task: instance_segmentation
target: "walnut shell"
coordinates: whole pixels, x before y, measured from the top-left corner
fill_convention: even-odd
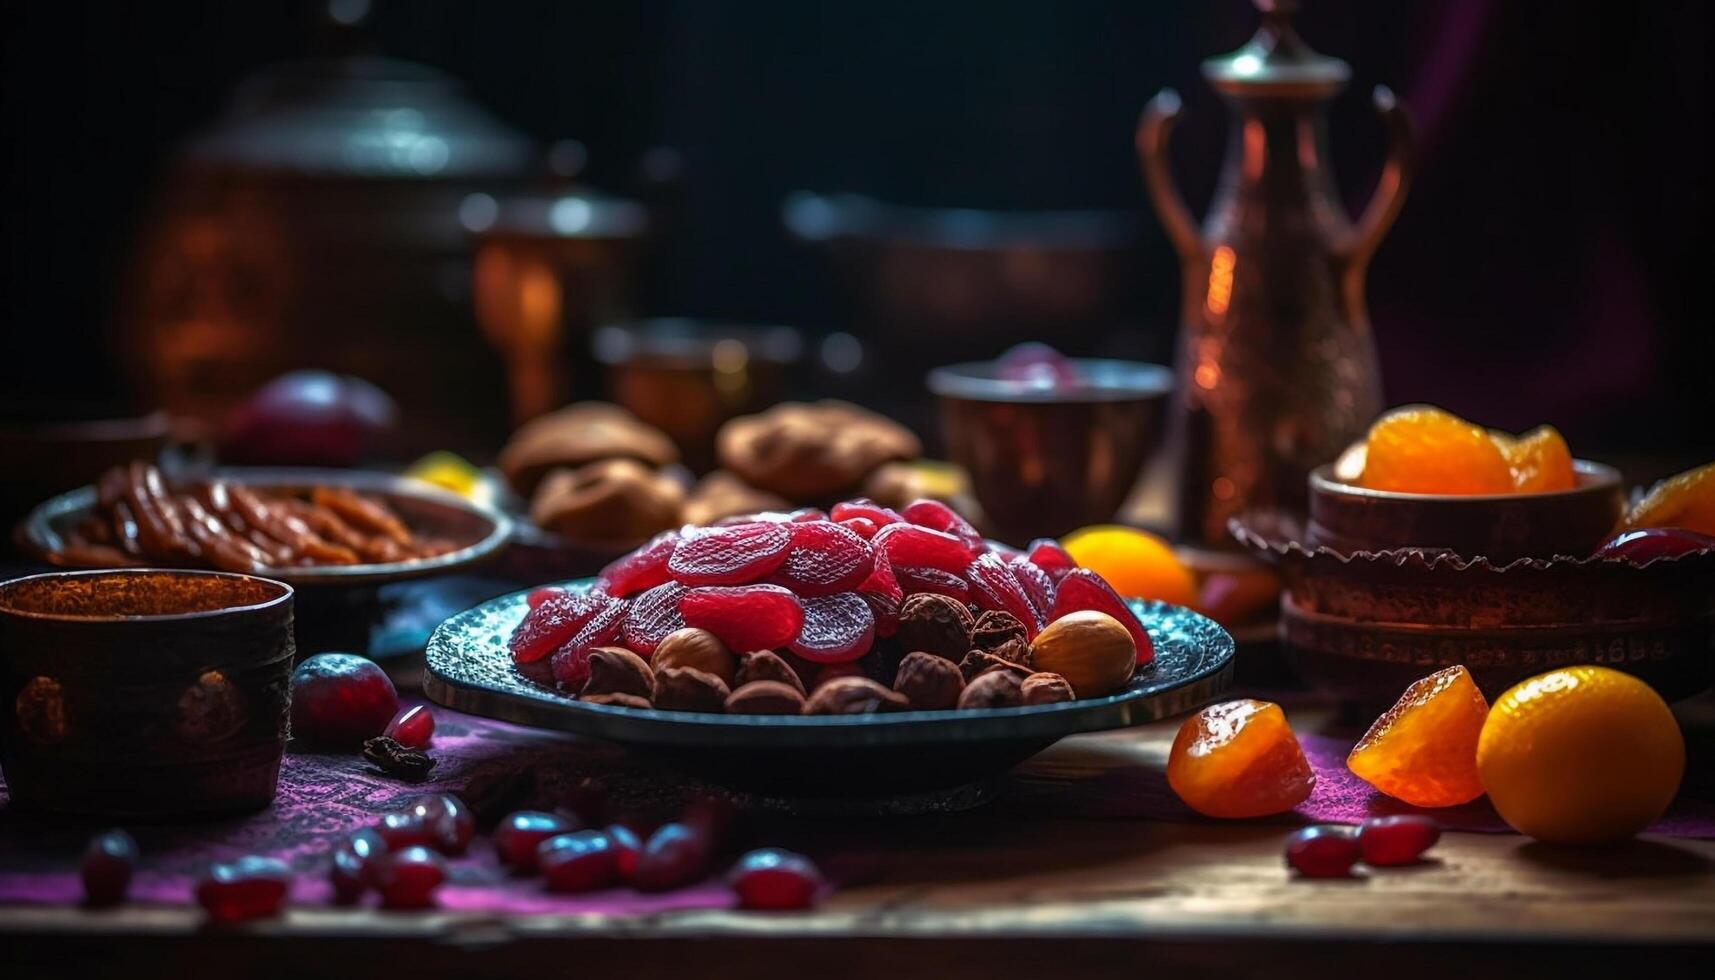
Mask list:
[[[1001,610],[986,610],[976,619],[972,631],[972,646],[978,649],[992,650],[1014,639],[1028,642],[1027,631],[1023,624],[1011,613]]]
[[[1033,645],[1034,661],[1039,671],[1059,674],[1067,680],[1079,698],[1099,697],[1114,693],[1125,686],[1131,677],[1136,665],[1136,646],[1125,626],[1107,614],[1095,611],[1079,611],[1062,616],[1039,633]]]
[[[717,676],[730,687],[734,686],[737,674],[738,660],[724,642],[708,631],[693,627],[686,627],[669,634],[660,641],[649,660],[656,671],[674,667],[691,667]]]
[[[783,658],[772,651],[762,650],[745,654],[740,660],[736,678],[736,688],[758,681],[776,681],[792,687],[802,695],[807,693],[803,682],[795,669]]]
[[[757,680],[741,686],[732,692],[725,701],[726,712],[733,714],[801,714],[806,701],[804,694],[798,689],[784,682],[771,680]]]
[[[670,667],[657,672],[655,707],[668,710],[722,713],[730,690],[723,680],[715,675],[691,667]]]
[[[956,662],[972,648],[971,633],[974,621],[964,604],[952,598],[932,593],[917,593],[907,597],[901,606],[895,640],[907,652],[926,652]]]
[[[591,695],[629,694],[651,701],[655,693],[655,679],[653,670],[641,657],[629,649],[618,647],[599,647],[589,654],[589,675],[579,696],[587,700]]]
[[[961,660],[958,666],[967,683],[979,676],[993,670],[1002,670],[1017,674],[1020,678],[1034,672],[1034,668],[1000,656],[990,651],[972,650]]]
[[[1066,702],[1076,699],[1076,694],[1067,680],[1059,674],[1043,672],[1038,672],[1025,677],[1021,683],[1020,691],[1023,703],[1027,705],[1036,705]]]
[[[955,706],[965,685],[965,679],[959,668],[951,661],[935,654],[918,650],[907,655],[900,663],[893,688],[906,697],[914,710],[946,710]]]
[[[963,709],[1014,707],[1023,704],[1021,689],[1022,680],[1018,673],[1007,670],[992,670],[980,675],[967,685],[959,697],[956,707]]]
[[[812,715],[857,714],[904,709],[909,706],[905,697],[866,677],[856,676],[843,676],[819,685],[804,706],[804,713]]]

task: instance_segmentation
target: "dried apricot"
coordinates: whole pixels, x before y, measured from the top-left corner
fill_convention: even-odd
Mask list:
[[[1064,550],[1076,566],[1093,570],[1122,596],[1158,600],[1191,607],[1196,601],[1195,579],[1190,570],[1181,562],[1169,543],[1157,536],[1135,528],[1116,525],[1096,525],[1076,530],[1061,540]]]
[[[1209,706],[1185,721],[1175,738],[1166,769],[1170,788],[1190,807],[1203,815],[1225,818],[1257,817],[1287,811],[1309,796],[1316,778],[1279,705],[1254,699],[1242,699]]]
[[[1625,528],[1673,527],[1715,535],[1715,462],[1658,482],[1628,514],[1624,523]]]
[[[1440,409],[1427,406],[1410,406],[1389,412],[1376,421],[1370,429],[1360,485],[1370,489],[1398,492],[1471,495],[1511,493],[1514,489],[1512,470],[1502,449],[1488,431]]]
[[[1477,744],[1489,707],[1465,667],[1455,665],[1414,682],[1391,708],[1376,720],[1352,750],[1346,762],[1350,771],[1389,796],[1420,807],[1445,807],[1469,802],[1484,793],[1477,771]]]
[[[1559,491],[1573,489],[1576,480],[1570,450],[1561,434],[1552,426],[1542,425],[1516,438],[1496,436],[1512,470],[1514,488],[1520,492],[1531,493]]]

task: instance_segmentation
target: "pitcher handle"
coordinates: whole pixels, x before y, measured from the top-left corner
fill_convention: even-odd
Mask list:
[[[1174,89],[1168,88],[1160,91],[1147,105],[1141,117],[1136,134],[1136,146],[1151,201],[1169,239],[1181,256],[1188,259],[1202,257],[1204,250],[1199,230],[1175,183],[1168,151],[1168,140],[1182,109],[1181,100]]]
[[[1373,104],[1386,125],[1389,136],[1389,151],[1372,198],[1357,223],[1349,252],[1354,262],[1361,265],[1367,262],[1398,215],[1410,184],[1415,164],[1415,136],[1410,115],[1387,86],[1377,86],[1373,93]]]

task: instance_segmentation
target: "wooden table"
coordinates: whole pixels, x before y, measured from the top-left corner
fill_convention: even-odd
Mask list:
[[[209,931],[193,908],[130,908],[102,914],[62,908],[0,907],[0,979],[51,972],[56,975],[185,975],[193,962],[196,976],[351,976],[385,978],[456,969],[469,976],[791,977],[795,980],[887,975],[905,977],[1269,975],[1311,973],[1452,977],[1540,975],[1552,969],[1582,974],[1598,962],[1670,976],[1706,973],[1715,958],[1715,842],[1643,838],[1613,850],[1561,850],[1507,834],[1445,834],[1430,864],[1335,882],[1294,880],[1282,865],[1283,825],[1154,823],[1130,819],[1060,819],[1045,804],[1060,781],[1088,778],[1115,765],[1162,765],[1174,725],[1068,739],[1021,768],[1005,798],[975,811],[929,818],[832,821],[813,832],[875,848],[878,864],[872,880],[846,887],[814,913],[773,916],[702,910],[618,921],[594,916],[529,918],[294,909],[281,919],[235,930]]]

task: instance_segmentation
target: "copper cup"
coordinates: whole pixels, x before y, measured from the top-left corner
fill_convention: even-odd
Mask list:
[[[1020,542],[1043,536],[1059,536],[1076,528],[1112,520],[1139,479],[1144,464],[1161,442],[1165,403],[1172,386],[1172,371],[1160,364],[1084,358],[1075,362],[1083,381],[1078,385],[1051,388],[998,378],[992,362],[961,363],[939,368],[928,374],[928,386],[940,401],[944,436],[953,459],[966,469],[989,532],[1005,541]]]
[[[0,582],[0,763],[14,804],[114,818],[164,819],[259,809],[273,800],[287,732],[293,642],[293,588],[283,583],[253,576],[183,570],[131,569],[49,573]]]

